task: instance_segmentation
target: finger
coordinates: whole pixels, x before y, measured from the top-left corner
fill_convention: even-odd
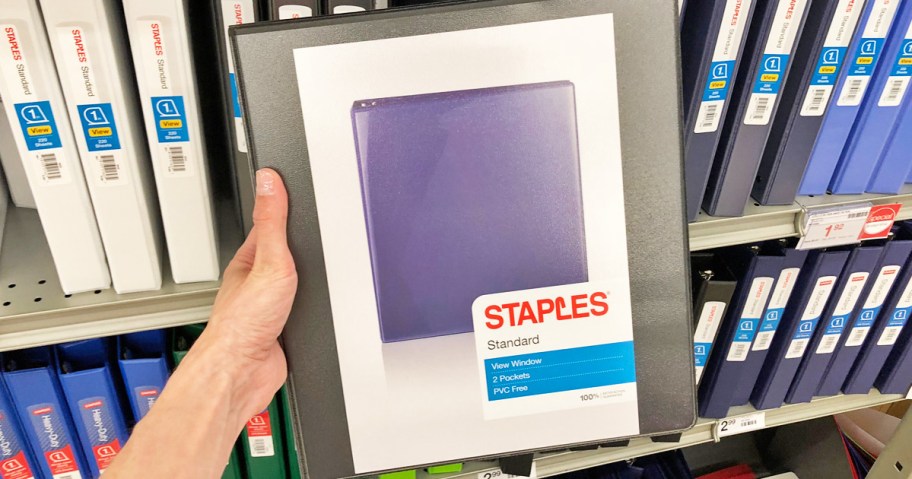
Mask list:
[[[256,200],[253,214],[254,226],[257,232],[257,237],[255,247],[255,257],[253,269],[265,273],[273,273],[284,274],[289,267],[293,267],[287,245],[286,227],[288,211],[288,203],[287,192],[280,176],[272,169],[260,169],[256,175]]]
[[[223,288],[231,284],[239,282],[243,280],[249,272],[253,265],[255,260],[257,237],[256,228],[253,228],[228,265],[223,276]]]

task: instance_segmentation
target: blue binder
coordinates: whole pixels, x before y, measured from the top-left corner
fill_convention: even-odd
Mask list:
[[[697,218],[703,199],[722,128],[722,122],[728,109],[732,87],[737,78],[744,44],[746,40],[746,26],[750,24],[755,4],[750,0],[701,0],[687,3],[682,15],[681,24],[682,72],[685,116],[685,174],[687,215],[690,222]]]
[[[15,408],[34,454],[40,475],[48,478],[69,473],[79,473],[83,478],[90,477],[70,412],[66,405],[66,401],[54,367],[55,360],[53,351],[49,346],[4,353],[2,358],[4,375]]]
[[[855,315],[849,329],[845,331],[837,349],[822,379],[815,395],[822,396],[831,396],[839,393],[851,368],[859,354],[861,347],[868,338],[872,326],[884,304],[912,250],[912,244],[908,241],[890,241],[886,246],[874,274],[869,279],[862,294],[864,301],[862,307]]]
[[[827,109],[799,190],[799,195],[816,195],[826,193],[839,159],[861,107],[862,102],[869,92],[871,77],[881,58],[885,40],[893,21],[898,5],[902,0],[869,0],[865,6],[859,26],[849,47],[850,54],[845,68],[841,71],[834,98]]]
[[[912,94],[906,94],[905,103],[897,120],[897,124],[888,140],[874,173],[867,187],[866,191],[871,193],[898,194],[906,182],[912,182],[912,164],[909,160],[909,153],[912,149],[912,135],[908,134],[912,130]]]
[[[779,105],[781,85],[788,79],[797,38],[801,31],[809,2],[805,0],[758,0],[752,24],[745,45],[745,57],[735,85],[729,113],[726,117],[703,204],[703,208],[710,214],[716,216],[741,216],[750,195],[769,134],[773,117]]]
[[[0,478],[31,478],[37,475],[36,463],[17,415],[2,378],[0,378],[0,436],[4,445],[0,450]]]
[[[809,252],[789,248],[785,253],[782,271],[777,278],[761,323],[743,368],[741,377],[734,392],[731,405],[736,406],[748,403],[755,384],[765,361],[776,332],[781,322],[788,304],[795,290],[795,286],[801,282],[804,277],[801,273]]]
[[[821,326],[817,329],[799,366],[798,371],[785,398],[786,403],[810,402],[817,390],[823,374],[829,365],[847,324],[862,306],[861,299],[866,285],[874,271],[883,252],[883,246],[860,246],[852,250],[830,303],[824,313]]]
[[[799,289],[793,296],[787,307],[780,327],[782,332],[773,341],[770,351],[751,396],[751,403],[758,409],[778,408],[783,402],[813,335],[817,328],[848,257],[849,251],[815,251],[810,253]]]
[[[784,258],[779,246],[767,243],[762,246],[751,246],[735,248],[725,251],[726,260],[740,279],[730,307],[727,312],[716,341],[717,345],[712,351],[699,387],[699,416],[709,418],[721,418],[726,416],[752,344],[775,282],[782,270]]]
[[[872,78],[869,90],[841,157],[830,185],[830,190],[835,194],[860,194],[865,192],[888,141],[897,125],[897,120],[903,107],[912,96],[906,92],[912,69],[912,42],[910,27],[912,23],[912,1],[906,1],[900,5],[884,48],[882,58]],[[909,136],[908,130],[900,135]]]
[[[114,459],[128,439],[126,424],[114,380],[114,373],[111,361],[110,341],[107,337],[66,343],[56,346],[60,381],[86,458],[93,477],[99,477]]]
[[[159,330],[127,334],[118,338],[118,361],[134,418],[136,422],[142,419],[148,412],[160,395],[169,377],[170,369],[166,358],[167,344],[167,338],[165,330]]]
[[[753,187],[752,196],[762,205],[789,205],[793,203],[804,172],[836,79],[845,57],[845,48],[854,31],[863,5],[853,0],[812,1],[796,50],[790,74],[782,89],[780,104],[776,112]]]

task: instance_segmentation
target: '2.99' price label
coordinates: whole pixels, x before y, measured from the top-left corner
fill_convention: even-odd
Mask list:
[[[720,438],[752,431],[762,429],[766,427],[765,420],[765,412],[758,412],[752,414],[719,420],[716,424],[716,437]]]
[[[532,478],[537,478],[536,468],[536,464],[533,462],[530,474],[529,476],[518,476],[509,474],[505,474],[501,469],[490,470],[483,472],[477,474],[477,479],[508,479],[525,477]]]

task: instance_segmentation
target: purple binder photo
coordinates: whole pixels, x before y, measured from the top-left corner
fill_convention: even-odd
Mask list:
[[[588,281],[574,87],[571,82],[563,81],[356,101],[351,112],[361,181],[363,202],[382,341],[390,342],[469,332],[473,330],[471,305],[481,295]]]

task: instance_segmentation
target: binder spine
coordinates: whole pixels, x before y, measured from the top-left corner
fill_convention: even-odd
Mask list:
[[[0,162],[6,177],[9,193],[14,204],[19,207],[35,209],[36,205],[29,185],[10,122],[0,97]]]
[[[883,394],[907,394],[912,386],[912,329],[907,328],[903,332],[876,379],[874,385]]]
[[[0,472],[0,477],[7,479],[31,479],[37,476],[36,464],[27,440],[1,377],[0,379],[0,445]]]
[[[898,194],[906,182],[912,182],[912,162],[908,161],[909,152],[912,151],[912,135],[904,133],[912,130],[912,94],[907,96],[893,133],[887,143],[878,167],[865,190],[871,193]]]

